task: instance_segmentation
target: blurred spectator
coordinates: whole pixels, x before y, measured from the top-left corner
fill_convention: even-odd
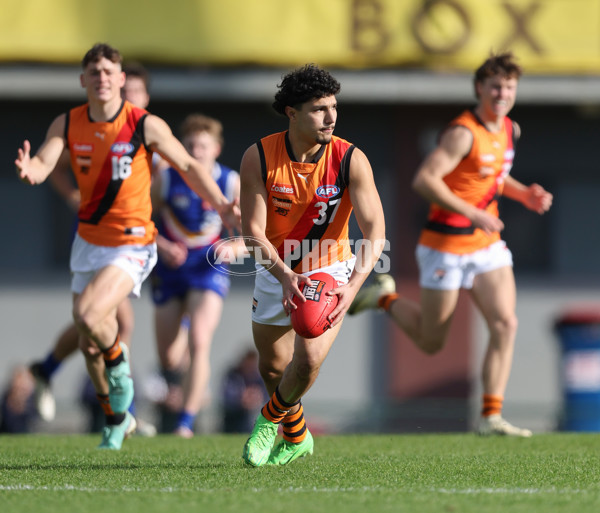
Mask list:
[[[10,380],[2,396],[0,430],[3,433],[31,433],[33,424],[37,417],[34,401],[35,381],[32,375],[26,366],[19,365],[13,369]]]
[[[252,430],[253,421],[260,408],[269,398],[258,369],[258,354],[254,349],[246,350],[240,360],[227,372],[223,382],[223,422],[222,431],[228,433],[245,433]]]

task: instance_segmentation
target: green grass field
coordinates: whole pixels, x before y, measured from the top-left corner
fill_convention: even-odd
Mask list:
[[[185,440],[169,436],[129,439],[120,452],[97,451],[95,447],[99,440],[98,435],[33,435],[0,437],[0,509],[3,513],[76,511],[83,513],[108,512],[114,513],[193,512],[349,512],[518,512],[537,513],[559,511],[583,513],[600,511],[600,434],[542,434],[529,439],[481,438],[472,434],[440,435],[364,435],[315,437],[315,455],[282,467],[247,468],[240,458],[245,436],[211,435]]]

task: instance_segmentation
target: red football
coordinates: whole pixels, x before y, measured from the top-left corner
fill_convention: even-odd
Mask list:
[[[322,272],[318,272],[309,276],[313,286],[300,285],[300,289],[306,298],[306,302],[294,301],[298,306],[291,314],[291,321],[293,329],[301,336],[305,338],[315,338],[321,335],[330,327],[330,323],[327,318],[337,305],[338,301],[338,295],[331,296],[326,294],[329,290],[336,288],[337,284],[335,279],[329,274]]]

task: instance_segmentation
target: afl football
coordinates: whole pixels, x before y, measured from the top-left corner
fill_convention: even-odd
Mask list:
[[[313,286],[301,285],[300,289],[306,299],[304,303],[294,301],[297,307],[291,314],[291,321],[293,329],[301,336],[305,338],[315,338],[321,335],[331,326],[328,317],[338,304],[338,297],[335,295],[327,295],[327,292],[337,287],[337,281],[329,274],[322,272],[318,272],[309,276]]]

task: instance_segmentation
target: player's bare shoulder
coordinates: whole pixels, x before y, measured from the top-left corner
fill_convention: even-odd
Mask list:
[[[242,185],[250,182],[254,180],[258,177],[260,177],[261,171],[261,161],[257,144],[252,144],[243,154],[240,166],[240,177]]]
[[[371,165],[365,153],[359,147],[354,147],[351,157],[349,170],[350,182],[353,185],[368,177],[370,178],[373,173]]]
[[[63,113],[54,118],[48,129],[47,136],[48,138],[53,137],[59,137],[64,138],[65,130],[67,121],[67,117],[66,113]]]
[[[472,148],[474,137],[472,132],[468,127],[461,125],[451,125],[441,135],[438,146],[449,155],[461,157],[468,155]]]
[[[172,132],[168,124],[161,118],[152,114],[147,114],[144,119],[144,134],[146,141],[149,145],[155,144],[163,139],[172,135]]]
[[[521,128],[519,124],[516,121],[512,120],[513,138],[516,141],[520,139],[521,135]]]

